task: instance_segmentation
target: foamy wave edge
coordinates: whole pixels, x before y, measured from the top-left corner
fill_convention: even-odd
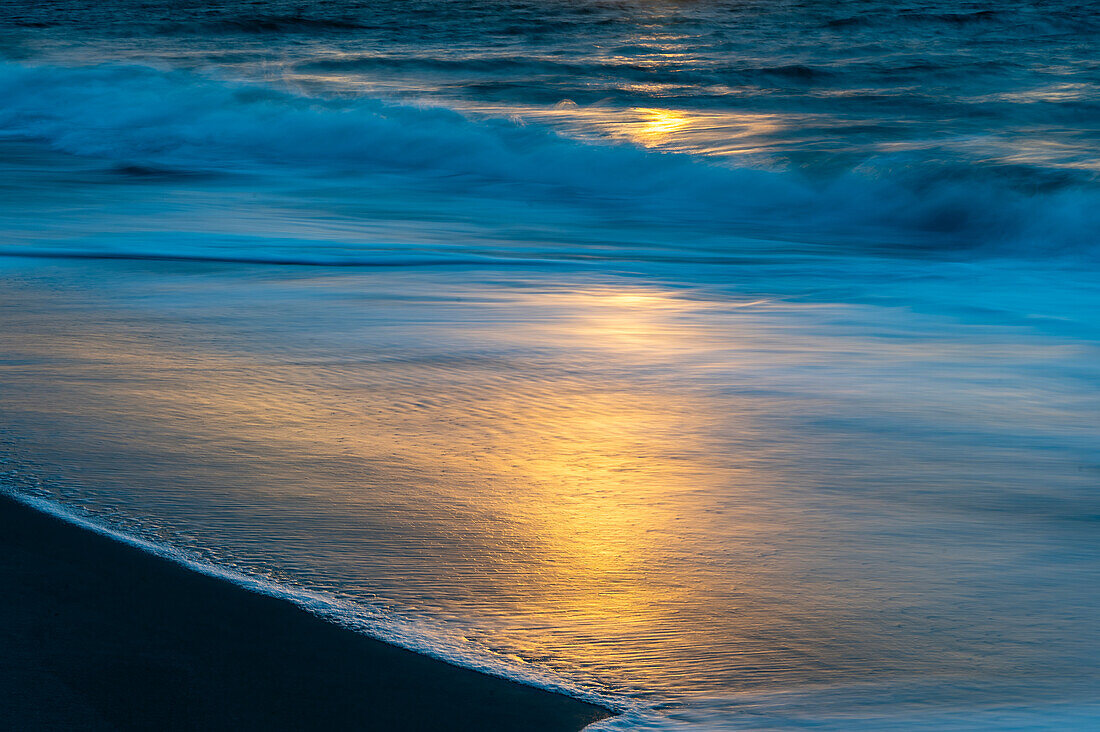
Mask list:
[[[490,651],[463,645],[455,639],[434,633],[411,622],[387,617],[367,606],[342,600],[324,592],[291,587],[197,558],[178,548],[124,532],[73,507],[51,499],[26,494],[10,486],[0,485],[0,493],[30,508],[204,575],[228,582],[248,591],[289,602],[312,615],[359,634],[454,665],[599,705],[618,713],[632,711],[629,702],[569,682],[547,671],[518,668]]]
[[[1100,185],[1067,185],[1047,191],[1015,188],[1001,169],[980,171],[967,164],[945,166],[895,153],[824,178],[814,178],[797,169],[778,171],[720,165],[690,155],[646,150],[625,144],[584,142],[566,137],[549,128],[502,119],[473,119],[451,109],[405,105],[370,97],[333,98],[313,96],[296,89],[140,65],[55,66],[0,62],[0,140],[37,140],[65,153],[131,165],[222,173],[253,173],[281,178],[300,175],[355,180],[378,175],[398,175],[441,195],[478,192],[486,202],[499,198],[575,208],[647,223],[676,224],[723,235],[745,235],[747,226],[801,238],[853,237],[907,250],[983,250],[995,254],[1098,254],[1094,232],[1100,224]]]

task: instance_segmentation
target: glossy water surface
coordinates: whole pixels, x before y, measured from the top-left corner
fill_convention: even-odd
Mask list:
[[[1098,19],[1087,2],[615,2],[149,3],[0,3],[0,346],[0,449],[6,486],[213,563],[273,582],[297,598],[325,597],[338,618],[427,653],[606,700],[628,712],[600,729],[1087,729],[1097,724],[1100,425],[1097,145]]]

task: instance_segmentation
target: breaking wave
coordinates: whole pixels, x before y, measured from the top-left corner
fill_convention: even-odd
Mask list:
[[[799,170],[773,171],[723,165],[693,155],[645,150],[626,144],[581,142],[536,125],[501,119],[473,119],[446,108],[401,105],[370,97],[318,97],[280,88],[141,66],[117,65],[71,67],[0,64],[0,136],[43,141],[63,152],[106,159],[119,169],[339,177],[404,176],[438,195],[474,193],[487,199],[533,201],[576,208],[627,221],[684,227],[710,234],[765,236],[816,243],[848,243],[922,253],[944,251],[1017,255],[1093,252],[1100,215],[1100,196],[1094,185],[1075,180],[1038,183],[1031,172],[922,159],[913,153],[885,154],[827,176]]]

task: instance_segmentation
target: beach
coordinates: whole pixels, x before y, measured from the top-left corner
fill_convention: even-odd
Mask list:
[[[622,713],[594,730],[678,724],[774,729],[819,720],[824,729],[924,729],[941,719],[962,728],[997,729],[1005,705],[1021,709],[1009,722],[1024,729],[1089,723],[1095,629],[1084,622],[1096,600],[1091,481],[1095,399],[1083,385],[1064,403],[1058,389],[1096,362],[1053,336],[955,323],[941,316],[831,303],[766,302],[625,277],[594,279],[581,272],[478,268],[292,266],[219,262],[0,258],[0,447],[3,488],[137,541],[153,555],[178,551],[243,586],[258,586],[403,648],[582,698],[611,700]],[[11,601],[40,631],[13,623],[7,684],[19,683],[49,658],[34,638],[50,631],[70,662],[83,644],[100,644],[92,656],[130,665],[127,677],[76,664],[80,704],[58,705],[44,687],[22,708],[46,713],[186,707],[231,720],[248,698],[284,721],[298,680],[329,696],[299,706],[298,729],[344,728],[309,716],[356,697],[369,714],[404,713],[415,683],[399,694],[355,666],[353,647],[418,659],[325,625],[291,608],[62,525],[37,533],[21,511],[23,571],[40,599]],[[171,684],[142,665],[174,656],[161,643],[197,654],[196,637],[208,638],[210,652],[181,667],[212,665],[224,640],[240,660],[234,685],[189,691],[178,705],[148,689]],[[341,663],[312,652],[293,653],[253,606],[274,609],[335,644],[348,643]],[[526,690],[514,703],[475,706],[478,715],[512,708],[518,729],[558,718],[524,702]],[[118,560],[79,550],[64,574],[36,568],[80,537]],[[95,603],[60,602],[70,617],[52,621],[52,600],[83,586]],[[435,687],[425,694],[442,714],[423,729],[456,729]],[[250,687],[248,668],[279,669],[284,680]],[[203,610],[193,585],[226,602]],[[1038,370],[1066,375],[1059,382],[1031,379]],[[1006,401],[1006,383],[1022,396]]]
[[[776,2],[772,0],[248,0],[0,1],[0,492],[18,501],[3,506],[3,728],[559,730],[676,732],[1093,730],[1100,721],[1100,134],[1100,12],[1077,0]]]
[[[5,730],[57,730],[501,730],[566,732],[607,716],[603,709],[571,698],[463,669],[360,635],[317,618],[283,600],[263,596],[65,522],[5,497],[0,498],[0,583],[4,587],[0,608],[3,655],[0,688]]]

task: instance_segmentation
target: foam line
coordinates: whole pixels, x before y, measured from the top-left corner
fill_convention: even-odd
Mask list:
[[[384,617],[377,610],[336,598],[324,592],[290,587],[192,557],[177,548],[120,531],[74,508],[44,497],[27,495],[8,486],[0,486],[1,493],[31,508],[160,558],[168,560],[199,573],[229,582],[249,591],[287,601],[310,613],[358,633],[449,663],[520,683],[564,694],[618,711],[624,710],[625,702],[569,683],[547,672],[516,668],[487,651],[481,651],[408,622]]]

